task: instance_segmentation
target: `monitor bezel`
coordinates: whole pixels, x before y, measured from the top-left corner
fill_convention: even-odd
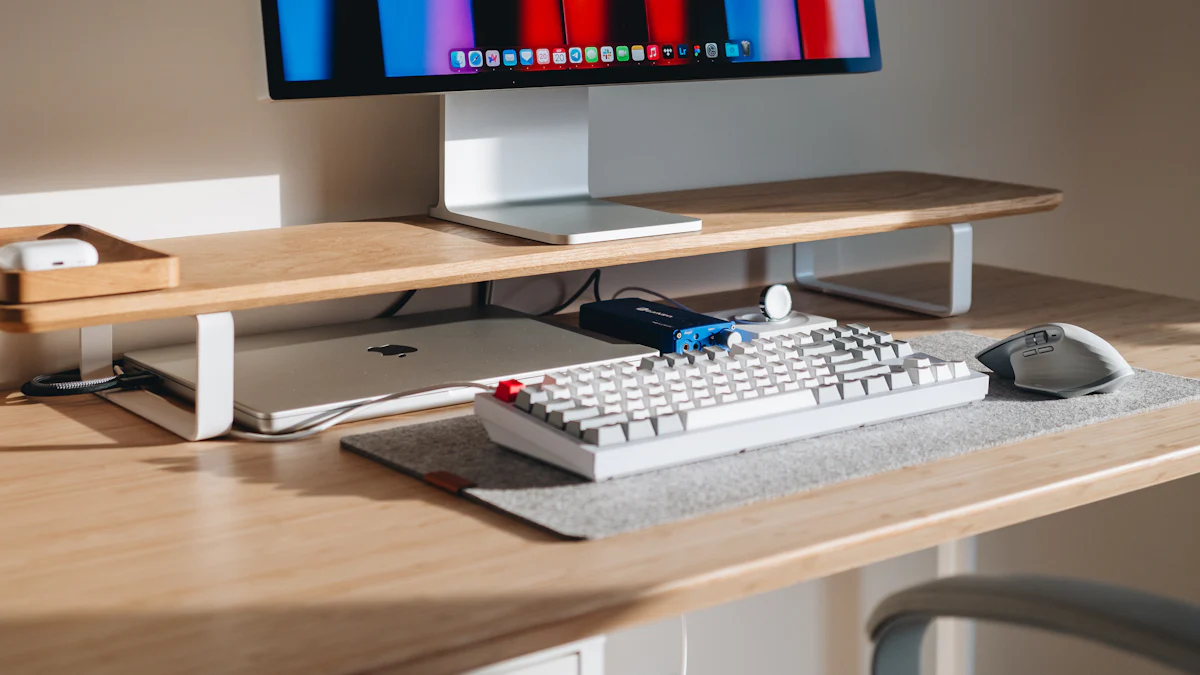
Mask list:
[[[281,33],[277,0],[261,0],[270,98],[277,100],[287,100],[381,95],[426,94],[515,89],[700,81],[867,73],[880,71],[882,67],[876,0],[864,0],[871,57],[849,59],[817,59],[793,61],[736,63],[725,62],[670,66],[624,66],[546,71],[516,71],[500,70],[475,74],[417,76],[354,80],[287,81],[284,76]]]

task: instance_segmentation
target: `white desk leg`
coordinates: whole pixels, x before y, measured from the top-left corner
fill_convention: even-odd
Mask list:
[[[795,245],[794,252],[795,279],[800,287],[829,294],[897,308],[938,317],[949,317],[967,313],[971,309],[973,290],[973,227],[969,224],[947,225],[951,239],[949,290],[949,300],[947,304],[937,304],[920,301],[893,294],[868,290],[820,279],[816,272],[816,247],[819,242],[804,242]]]
[[[80,332],[80,368],[82,380],[88,380],[108,378],[113,376],[113,326],[81,327]]]
[[[936,675],[973,675],[975,671],[975,628],[973,623],[967,621],[951,620],[941,620],[936,623]],[[938,547],[938,565],[937,576],[941,578],[975,573],[977,568],[977,540],[973,537],[944,544]]]
[[[197,324],[197,377],[194,409],[190,410],[149,391],[112,391],[98,394],[103,398],[168,430],[190,442],[224,436],[233,426],[234,325],[232,315],[227,312],[194,317]],[[81,370],[97,372],[105,368],[110,375],[113,354],[111,326],[81,329]]]

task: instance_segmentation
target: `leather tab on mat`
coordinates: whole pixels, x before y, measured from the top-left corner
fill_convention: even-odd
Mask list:
[[[424,481],[438,488],[457,495],[463,490],[476,487],[476,484],[455,474],[443,471],[426,474],[423,478]]]

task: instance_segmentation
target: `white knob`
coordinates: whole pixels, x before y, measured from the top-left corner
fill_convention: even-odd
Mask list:
[[[790,318],[793,306],[792,296],[789,289],[783,285],[773,285],[764,290],[760,298],[760,308],[764,316],[771,321],[781,321]]]
[[[727,330],[718,335],[718,340],[721,345],[727,348],[731,348],[735,345],[739,344],[743,342],[743,338],[739,331],[735,330]]]

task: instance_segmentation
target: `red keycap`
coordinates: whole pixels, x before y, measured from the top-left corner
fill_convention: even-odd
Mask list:
[[[515,401],[519,392],[526,386],[522,383],[515,380],[508,380],[499,384],[494,395],[498,399],[506,403],[511,403]]]

